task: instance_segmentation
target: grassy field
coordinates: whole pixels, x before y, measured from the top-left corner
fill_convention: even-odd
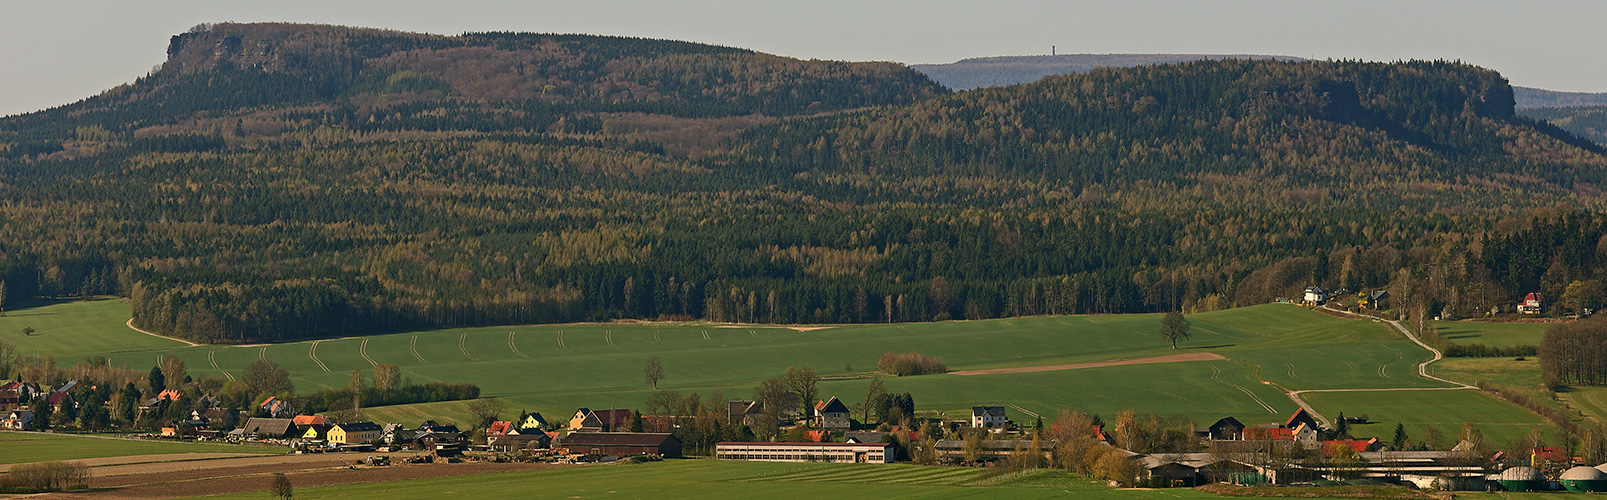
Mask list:
[[[1491,346],[1540,345],[1545,330],[1549,325],[1541,323],[1507,323],[1460,321],[1433,322],[1442,336],[1459,344],[1482,344]]]
[[[144,441],[87,436],[0,431],[0,464],[140,455],[179,453],[246,453],[279,454],[284,453],[283,449],[252,446],[243,446],[220,444]]]
[[[1396,423],[1404,424],[1409,437],[1421,438],[1427,426],[1433,425],[1446,437],[1441,446],[1452,446],[1464,423],[1472,422],[1480,429],[1488,442],[1501,446],[1539,427],[1555,434],[1555,427],[1538,415],[1519,407],[1509,404],[1476,390],[1445,390],[1437,391],[1351,392],[1309,393],[1303,397],[1324,415],[1334,416],[1342,412],[1349,417],[1368,415],[1372,424],[1352,426],[1350,433],[1358,438],[1377,437],[1385,441],[1391,440]]]
[[[129,329],[124,323],[130,318],[130,309],[125,300],[99,300],[76,302],[51,302],[39,301],[22,308],[13,307],[0,317],[0,340],[15,346],[19,354],[43,353],[54,356],[59,365],[71,365],[89,355],[133,352],[156,349],[170,349],[184,344],[139,333]],[[30,335],[24,335],[23,329],[31,326],[35,331]]]
[[[981,478],[978,469],[899,465],[731,462],[708,460],[677,460],[649,464],[592,466],[455,477],[451,478],[333,486],[295,489],[296,499],[389,500],[433,500],[445,497],[567,499],[608,498],[700,499],[705,498],[764,498],[768,500],[817,499],[822,497],[923,499],[976,498],[1043,499],[1051,498],[1112,499],[1220,498],[1190,489],[1150,490],[1116,490],[1061,471],[1037,471],[1014,477]],[[228,498],[270,498],[265,491],[252,496],[235,495]]]
[[[50,344],[31,338],[33,348],[76,356],[90,351],[109,355],[115,364],[143,370],[167,355],[185,357],[192,375],[237,376],[252,359],[267,358],[289,369],[300,391],[345,385],[352,370],[370,371],[374,363],[398,364],[408,380],[475,381],[486,395],[504,400],[510,417],[523,408],[559,419],[581,406],[639,408],[652,392],[641,372],[648,356],[661,356],[668,375],[660,387],[709,396],[747,397],[760,379],[781,374],[789,366],[810,366],[828,377],[820,385],[822,395],[861,401],[877,356],[885,352],[919,351],[941,357],[953,371],[1144,358],[1186,352],[1213,352],[1227,359],[1042,372],[966,376],[949,374],[886,379],[889,391],[913,393],[919,409],[957,415],[976,404],[1011,405],[1011,418],[1025,423],[1070,408],[1108,416],[1124,409],[1178,415],[1208,422],[1230,414],[1249,424],[1280,422],[1297,408],[1283,393],[1295,389],[1437,387],[1444,385],[1415,375],[1415,365],[1430,355],[1380,323],[1335,318],[1292,305],[1272,304],[1190,315],[1195,334],[1175,351],[1157,334],[1159,315],[1054,316],[915,324],[850,325],[803,331],[781,327],[712,325],[703,323],[577,324],[454,329],[267,345],[185,347],[129,330],[122,325],[127,306],[115,301],[66,303],[12,313],[22,317],[78,317],[83,326],[52,334]],[[370,419],[410,423],[431,415],[442,420],[468,419],[461,402],[368,409]],[[1520,409],[1486,398],[1458,400],[1443,411],[1461,415],[1502,415]],[[1364,399],[1345,405],[1347,413],[1367,412]]]

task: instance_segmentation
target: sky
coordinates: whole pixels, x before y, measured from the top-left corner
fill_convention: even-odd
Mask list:
[[[1048,54],[1052,45],[1060,53],[1193,53],[1285,55],[1311,58],[1386,61],[1409,59],[1459,60],[1498,70],[1516,85],[1568,91],[1607,92],[1607,2],[1596,0],[1509,2],[1484,0],[1206,1],[1048,1],[1002,0],[968,2],[941,0],[903,1],[854,0],[792,1],[756,0],[374,1],[78,0],[64,1],[0,0],[0,117],[70,103],[140,77],[163,62],[169,37],[205,22],[293,22],[347,25],[446,34],[474,31],[512,31],[603,34],[676,39],[733,46],[799,58],[944,63],[970,57]]]

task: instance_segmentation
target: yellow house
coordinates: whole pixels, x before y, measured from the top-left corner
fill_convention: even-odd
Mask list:
[[[301,435],[301,439],[306,440],[322,440],[327,438],[327,433],[334,427],[329,424],[316,424],[307,426],[306,430]]]
[[[382,428],[373,422],[358,422],[356,423],[337,424],[327,432],[327,440],[332,443],[349,444],[362,444],[376,441],[381,437]]]

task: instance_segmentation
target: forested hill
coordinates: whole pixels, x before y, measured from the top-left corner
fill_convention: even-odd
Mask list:
[[[1453,316],[1487,309],[1531,289],[1595,283],[1607,248],[1525,227],[1599,227],[1566,207],[1600,210],[1605,158],[1587,142],[1513,115],[1513,91],[1496,73],[1455,63],[1217,61],[1093,71],[1024,85],[950,94],[916,72],[895,64],[806,61],[683,42],[561,35],[479,34],[450,37],[318,26],[224,24],[175,37],[170,62],[144,79],[79,103],[0,121],[0,270],[10,303],[31,296],[126,294],[142,328],[207,341],[283,340],[440,326],[644,318],[793,323],[916,321],[1054,313],[1207,310],[1291,296],[1307,285],[1394,288],[1403,305]]]
[[[1224,60],[1228,59],[1297,61],[1301,59],[1287,56],[1235,54],[1061,54],[1055,55],[978,57],[942,64],[917,64],[910,66],[950,89],[963,90],[1031,83],[1048,76],[1086,72],[1099,68],[1117,68],[1178,63],[1205,60]]]
[[[99,126],[118,136],[143,136],[161,126],[182,126],[204,117],[262,108],[286,108],[294,116],[307,116],[304,106],[333,105],[345,121],[364,121],[377,128],[515,130],[545,130],[570,112],[642,112],[687,117],[758,115],[779,116],[908,103],[944,92],[926,77],[897,64],[798,60],[733,48],[674,41],[601,36],[516,33],[474,33],[446,36],[316,25],[227,23],[201,26],[171,39],[168,60],[151,75],[74,104],[0,121],[0,130],[33,143],[12,154],[50,152],[50,140],[69,138],[82,127]],[[452,108],[437,105],[452,100]]]

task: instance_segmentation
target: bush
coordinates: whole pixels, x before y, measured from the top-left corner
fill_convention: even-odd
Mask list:
[[[933,374],[947,373],[947,367],[940,358],[926,355],[918,352],[905,353],[904,354],[889,352],[882,355],[878,360],[877,367],[879,371],[899,376]]]
[[[67,462],[55,461],[49,462],[19,464],[12,467],[7,474],[0,476],[0,492],[12,493],[45,492],[87,488],[90,475],[88,467],[81,462]]]

